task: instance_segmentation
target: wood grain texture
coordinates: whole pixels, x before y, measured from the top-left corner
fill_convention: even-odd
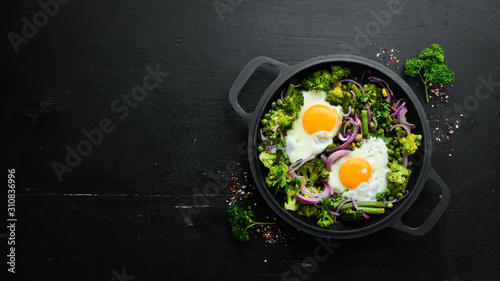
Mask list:
[[[301,280],[298,275],[287,275],[295,266],[302,267],[302,280],[496,280],[498,273],[500,243],[497,238],[499,217],[499,123],[500,87],[495,86],[488,97],[472,103],[481,78],[500,81],[498,46],[500,42],[500,4],[496,1],[399,1],[400,13],[389,12],[391,18],[379,29],[366,29],[377,22],[376,16],[389,11],[388,1],[242,1],[224,13],[222,21],[211,1],[69,1],[15,54],[7,36],[10,31],[21,35],[22,17],[32,18],[41,8],[35,1],[2,2],[1,79],[0,162],[3,169],[15,168],[17,180],[18,252],[16,280],[69,280],[110,280],[123,269],[137,280]],[[298,232],[277,218],[280,229],[295,239],[283,244],[267,244],[253,232],[251,241],[241,244],[231,239],[225,216],[227,201],[233,196],[228,187],[228,167],[237,162],[240,174],[250,171],[246,152],[247,126],[228,103],[228,91],[241,69],[254,57],[264,55],[291,65],[319,55],[348,52],[385,63],[377,54],[381,48],[397,48],[399,63],[387,66],[405,79],[424,103],[423,88],[418,80],[404,75],[404,62],[432,43],[439,43],[445,51],[447,65],[456,72],[447,104],[424,105],[431,126],[443,126],[434,121],[460,117],[460,127],[447,142],[433,142],[432,165],[452,191],[450,206],[438,223],[426,236],[414,237],[392,229],[385,229],[367,237],[345,241],[327,259],[311,269],[306,263],[320,243],[314,237]],[[65,164],[68,146],[74,149],[86,138],[82,131],[96,129],[105,117],[116,127],[111,133],[104,133],[101,143],[59,182],[51,166],[54,160]],[[148,66],[169,75],[134,108],[128,105],[129,115],[123,120],[111,109],[115,99],[123,106],[123,95],[130,95],[135,86],[143,86]],[[407,224],[417,226],[425,220],[438,200],[437,186],[430,181],[415,204],[403,218]],[[274,79],[277,70],[261,68],[243,90],[240,102],[251,111],[261,94]],[[256,191],[246,204],[254,204],[257,216],[274,219],[275,215]],[[5,262],[6,242],[0,248]],[[365,33],[367,40],[362,42],[358,30]]]

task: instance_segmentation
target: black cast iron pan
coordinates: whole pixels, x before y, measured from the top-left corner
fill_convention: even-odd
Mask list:
[[[267,57],[256,57],[245,66],[234,82],[229,92],[229,100],[236,112],[245,120],[249,127],[248,148],[249,161],[253,177],[260,192],[271,208],[284,220],[291,225],[303,231],[316,236],[334,239],[346,239],[364,236],[375,232],[387,227],[391,227],[415,235],[422,235],[428,232],[437,222],[444,212],[450,200],[450,192],[448,187],[431,166],[431,158],[432,144],[430,131],[423,108],[410,87],[396,74],[381,64],[362,57],[351,55],[328,55],[310,59],[296,65],[290,66]],[[372,75],[380,78],[388,82],[397,98],[406,98],[408,111],[407,116],[408,121],[416,125],[414,132],[423,135],[424,142],[417,154],[419,159],[414,161],[413,171],[408,188],[410,194],[382,216],[373,216],[368,220],[356,223],[344,223],[340,222],[325,229],[319,227],[314,219],[300,216],[283,208],[284,200],[282,194],[276,194],[266,186],[264,179],[267,174],[267,169],[259,162],[257,147],[260,140],[259,128],[260,120],[265,113],[270,109],[271,103],[279,98],[281,91],[291,83],[298,84],[315,70],[330,68],[331,65],[339,65],[350,68],[352,75],[359,78],[365,70],[370,70]],[[279,72],[278,76],[264,92],[253,112],[247,112],[243,110],[238,101],[238,95],[254,71],[263,64],[268,64],[277,68]],[[433,180],[441,187],[442,197],[425,222],[419,227],[413,228],[402,223],[401,218],[414,202],[428,180]]]

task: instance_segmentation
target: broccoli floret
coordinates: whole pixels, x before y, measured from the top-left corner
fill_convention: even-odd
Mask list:
[[[340,212],[340,219],[344,220],[342,221],[347,221],[351,222],[354,221],[358,221],[365,220],[364,216],[362,211],[359,211],[351,209],[341,209]]]
[[[342,86],[341,83],[338,83],[333,89],[328,91],[325,100],[331,104],[334,105],[340,105],[343,103],[344,95],[345,92],[342,90]]]
[[[298,215],[309,217],[314,216],[317,210],[317,207],[312,204],[299,204],[299,206],[297,212]]]
[[[411,170],[408,169],[403,166],[397,162],[393,161],[390,166],[391,171],[386,173],[387,180],[394,183],[398,184],[402,184],[406,182],[409,178],[411,174]]]
[[[283,188],[287,183],[287,179],[286,179],[288,171],[288,166],[285,164],[279,164],[281,165],[270,166],[268,175],[266,178],[266,183],[267,183],[269,187]]]
[[[257,222],[252,219],[253,215],[254,215],[252,211],[248,210],[249,211],[244,211],[238,204],[232,204],[228,207],[227,212],[228,220],[231,227],[232,236],[238,241],[242,242],[250,240],[248,230],[251,227],[257,225],[270,225],[275,223],[273,222]]]
[[[266,151],[262,151],[259,155],[259,158],[264,165],[265,167],[270,168],[273,166],[277,158],[277,156],[275,153],[271,153]]]
[[[308,91],[311,90],[325,91],[329,90],[331,85],[343,78],[350,76],[350,70],[337,65],[331,67],[331,72],[326,69],[317,71],[307,78],[303,80],[302,85],[303,88]]]
[[[329,89],[332,78],[332,75],[328,70],[324,69],[323,70],[315,71],[312,75],[302,81],[302,87],[306,90],[311,90],[326,91]]]
[[[411,133],[409,136],[398,139],[402,146],[402,152],[406,154],[406,155],[410,155],[416,152],[421,143],[420,142],[422,138],[422,136]]]
[[[302,184],[302,180],[299,178],[288,179],[288,183],[285,188],[286,197],[286,201],[284,205],[285,210],[296,211],[299,207],[298,202],[295,196],[299,193],[300,185]]]
[[[405,63],[405,74],[414,77],[418,75],[421,79],[425,86],[426,103],[429,103],[428,92],[428,88],[427,86],[430,82],[438,84],[447,84],[454,80],[454,72],[448,69],[444,62],[444,53],[439,44],[431,44],[430,47],[421,51],[417,58],[412,58]]]
[[[296,170],[298,174],[304,177],[306,183],[314,183],[320,178],[329,178],[329,173],[325,168],[324,164],[323,163],[320,159],[316,158],[314,159],[309,161],[305,163]]]
[[[290,84],[290,85],[283,100],[283,108],[285,112],[289,115],[295,117],[293,118],[298,118],[300,111],[300,110],[304,103],[304,98],[301,92],[297,90],[293,84]]]
[[[350,71],[348,68],[344,68],[338,65],[335,65],[331,67],[332,75],[332,83],[333,83],[344,78],[346,78],[350,76]]]
[[[325,228],[326,228],[334,223],[334,221],[332,215],[328,213],[325,209],[318,209],[318,212],[317,210],[316,215],[318,219],[317,223],[320,227]]]

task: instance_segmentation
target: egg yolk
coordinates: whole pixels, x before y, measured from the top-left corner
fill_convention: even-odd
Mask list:
[[[332,108],[325,105],[315,105],[310,107],[304,112],[303,117],[302,124],[305,131],[310,135],[320,131],[325,131],[329,132],[334,129],[337,121],[336,115]]]
[[[361,158],[355,158],[347,161],[340,167],[339,172],[339,178],[341,182],[346,188],[350,189],[354,189],[358,187],[361,183],[369,180],[372,174],[372,169],[369,163],[365,159]]]

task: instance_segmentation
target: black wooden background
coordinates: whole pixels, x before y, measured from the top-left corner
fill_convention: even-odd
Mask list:
[[[16,183],[15,275],[7,271],[9,229],[6,215],[0,228],[1,280],[462,280],[498,280],[499,252],[499,133],[500,52],[500,1],[325,1],[244,1],[240,0],[172,1],[68,1],[30,0],[1,2],[1,117],[0,138],[3,193],[0,212],[7,215],[7,169],[15,169]],[[234,195],[229,188],[232,171],[237,183],[252,185],[246,152],[247,125],[228,104],[228,91],[241,69],[255,56],[266,56],[291,65],[315,56],[349,52],[383,63],[407,81],[424,103],[422,82],[404,75],[404,62],[432,43],[439,43],[445,52],[447,66],[455,72],[455,81],[447,87],[443,100],[435,98],[424,107],[436,136],[444,132],[452,119],[460,123],[448,139],[433,141],[432,165],[451,189],[451,203],[435,227],[426,236],[416,237],[389,228],[366,237],[338,242],[323,262],[311,258],[321,243],[312,236],[298,232],[276,217],[285,242],[270,244],[253,230],[250,242],[238,243],[231,238],[224,211]],[[430,182],[405,217],[405,222],[416,227],[423,222],[438,201],[438,186]],[[241,101],[249,111],[277,74],[273,68],[260,68],[243,90]],[[252,207],[258,218],[274,220],[275,215],[256,191],[239,204]],[[94,145],[87,141],[86,132],[94,137]],[[67,155],[79,150],[84,156]],[[60,179],[52,166],[57,162]]]

